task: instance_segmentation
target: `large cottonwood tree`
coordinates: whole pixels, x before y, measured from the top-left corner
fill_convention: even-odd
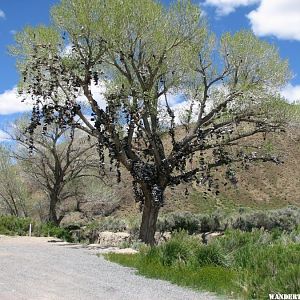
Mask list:
[[[226,33],[219,41],[207,30],[199,8],[187,0],[178,0],[167,9],[155,0],[63,0],[52,9],[53,24],[49,26],[28,27],[16,35],[16,45],[11,52],[18,56],[18,65],[21,76],[19,87],[20,93],[31,95],[33,103],[32,121],[28,129],[32,134],[39,123],[46,127],[53,122],[57,122],[62,126],[79,128],[98,139],[98,150],[104,166],[104,149],[108,149],[111,161],[120,177],[120,164],[131,173],[136,200],[141,202],[143,210],[140,239],[153,245],[156,222],[159,210],[164,201],[164,192],[167,187],[194,180],[198,183],[218,188],[213,179],[212,170],[223,165],[227,166],[224,176],[232,182],[236,181],[234,165],[240,161],[245,165],[254,160],[277,160],[273,157],[268,157],[243,149],[241,141],[246,137],[281,129],[285,121],[284,102],[277,93],[287,80],[289,75],[287,62],[281,60],[275,47],[257,38],[250,32],[238,32],[232,35]],[[169,101],[170,96],[178,94],[186,102],[186,108],[180,119]],[[105,107],[101,106],[94,88],[97,84],[105,87]],[[91,113],[91,117],[86,116],[87,112]]]

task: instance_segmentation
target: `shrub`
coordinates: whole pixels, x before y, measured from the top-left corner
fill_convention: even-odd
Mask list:
[[[293,241],[293,242],[300,243],[300,225],[298,225],[297,228],[294,229],[290,234],[290,236]]]
[[[29,218],[21,218],[14,216],[0,216],[0,234],[13,235],[27,235],[29,230],[30,223],[34,224],[34,222]]]
[[[254,229],[258,229],[262,228],[270,231],[273,230],[287,231],[291,232],[299,226],[300,222],[300,208],[291,206],[281,209],[266,211],[248,211],[244,209],[240,209],[237,213],[233,213],[230,215],[218,212],[209,215],[195,214],[188,212],[176,212],[165,215],[159,218],[157,225],[157,230],[161,232],[185,230],[190,234],[218,231],[223,231],[229,228],[250,232]]]
[[[256,229],[251,232],[244,232],[240,230],[227,230],[223,236],[217,240],[215,242],[225,249],[230,252],[235,251],[248,245],[265,244],[270,243],[272,239],[272,236],[268,233],[262,230],[260,230]]]
[[[182,263],[187,263],[188,259],[189,259],[191,254],[191,250],[188,245],[177,239],[172,239],[164,245],[164,246],[161,250],[161,261],[163,265],[169,266],[174,264],[177,263],[181,264]]]
[[[253,213],[249,213],[243,214],[237,217],[232,223],[232,228],[237,229],[239,229],[245,231],[250,231],[254,228],[260,228],[271,229],[272,227],[269,216],[266,213],[262,212],[251,212]]]
[[[267,230],[278,229],[287,231],[291,231],[297,227],[300,223],[300,209],[296,207],[290,206],[285,208],[275,210],[265,211],[259,211],[239,214],[239,215],[232,219],[231,223],[231,227],[235,229],[239,229],[245,231],[250,231],[255,228],[263,228]]]
[[[222,230],[224,228],[221,228],[221,221],[219,216],[214,214],[212,215],[207,215],[199,216],[200,226],[199,231],[202,233],[216,231]]]
[[[227,221],[224,216],[220,215],[221,214],[216,213],[209,215],[193,214],[189,212],[177,212],[171,213],[166,215],[159,218],[157,225],[157,230],[162,232],[170,231],[171,232],[183,230],[187,231],[189,234],[200,233],[215,231],[224,230],[226,227]]]
[[[233,230],[227,231],[223,237],[212,243],[217,244],[230,256],[230,267],[236,269],[241,274],[239,284],[243,293],[243,297],[247,299],[264,299],[268,293],[290,293],[298,288],[299,284],[300,262],[300,245],[293,242],[290,234],[277,230],[271,232],[267,232],[263,230],[254,230],[251,232],[244,232],[240,230]]]
[[[188,232],[190,234],[192,234],[199,231],[200,225],[198,216],[188,212],[177,212],[175,213],[171,213],[163,217],[159,218],[157,225],[157,230],[161,232],[170,231],[170,232],[184,230]]]
[[[292,206],[288,206],[288,207],[277,210],[273,210],[269,212],[271,222],[273,226],[272,228],[279,228],[283,230],[290,231],[291,231],[296,228],[300,223],[300,209],[296,207]]]
[[[135,218],[131,218],[127,219],[127,229],[130,234],[135,238],[138,238],[139,234],[140,226],[141,222],[141,218],[133,217]]]
[[[293,265],[283,269],[279,272],[281,273],[278,279],[278,281],[277,285],[273,290],[279,293],[289,293],[292,291],[300,291],[300,269],[299,265],[293,264]]]
[[[195,251],[199,246],[199,239],[189,236],[187,232],[183,231],[179,231],[181,232],[176,232],[172,235],[171,239],[164,243],[156,247],[142,249],[141,253],[147,261],[152,261],[152,262],[156,261],[166,266],[187,264],[187,263],[191,264],[195,261],[193,260]]]
[[[100,231],[107,231],[118,232],[126,230],[126,224],[124,220],[115,218],[113,217],[105,217],[98,220],[96,220],[92,222],[87,225],[87,229],[95,230]]]
[[[58,227],[51,223],[45,223],[34,227],[33,230],[34,235],[37,236],[43,236],[47,237],[48,236],[55,237],[65,240],[63,241],[71,242],[74,240],[73,239],[70,231],[64,228]]]
[[[21,218],[13,216],[0,216],[0,234],[11,235],[15,235],[24,236],[29,234],[29,227],[32,223],[32,235],[37,236],[50,236],[60,238],[66,241],[72,242],[72,238],[70,232],[67,230],[56,226],[50,223],[41,224],[37,224],[29,218]]]

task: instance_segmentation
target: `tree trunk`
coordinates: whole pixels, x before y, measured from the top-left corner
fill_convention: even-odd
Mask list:
[[[50,197],[50,201],[49,214],[48,218],[50,222],[57,226],[59,225],[59,220],[57,216],[56,211],[57,198],[54,196],[52,197]]]
[[[147,244],[154,245],[155,243],[155,239],[154,237],[156,229],[156,225],[159,211],[160,207],[154,200],[155,200],[151,192],[147,189],[148,190],[143,190],[144,196],[144,203],[142,216],[142,220],[140,228],[139,239],[145,243]]]

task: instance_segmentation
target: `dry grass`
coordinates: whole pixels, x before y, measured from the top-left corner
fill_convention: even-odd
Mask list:
[[[277,208],[284,207],[288,205],[300,205],[300,132],[298,128],[292,127],[287,134],[268,134],[266,142],[272,146],[274,153],[279,153],[284,162],[283,164],[277,165],[271,162],[261,163],[251,166],[249,170],[238,169],[238,183],[236,187],[229,184],[225,187],[221,185],[220,190],[218,197],[211,193],[204,197],[205,188],[200,187],[195,184],[189,185],[189,196],[185,195],[186,186],[182,184],[174,189],[167,189],[165,205],[161,212],[164,213],[181,210],[196,212],[210,212],[216,209],[234,209],[240,207],[247,207],[259,209]],[[122,197],[120,208],[112,215],[119,216],[126,216],[135,215],[139,212],[138,207],[135,203],[132,191],[130,176],[125,170],[122,175],[123,183],[113,186]],[[244,140],[248,144],[259,144],[262,140],[262,135]]]

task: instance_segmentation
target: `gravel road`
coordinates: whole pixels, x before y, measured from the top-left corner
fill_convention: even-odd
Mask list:
[[[68,245],[57,243],[48,243],[49,238],[9,237],[0,236],[0,300],[7,300],[74,300],[88,300],[92,299],[115,300],[153,300],[184,300],[193,299],[214,300],[221,299],[209,293],[197,293],[188,289],[181,288],[164,281],[148,279],[135,275],[135,271],[107,261],[102,257],[97,257],[94,252],[80,246]]]

